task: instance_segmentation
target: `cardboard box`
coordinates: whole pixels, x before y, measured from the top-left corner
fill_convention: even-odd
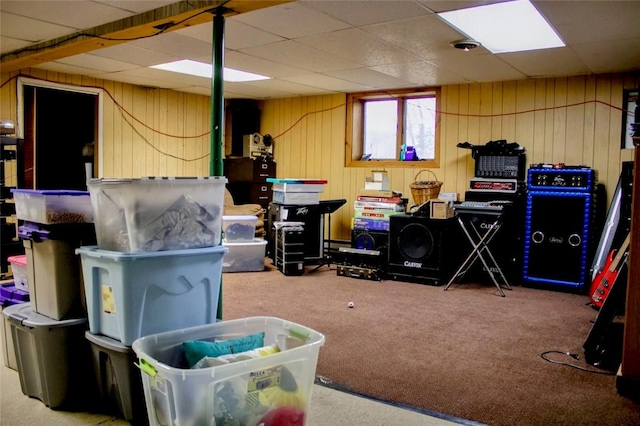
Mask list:
[[[450,218],[454,216],[453,202],[448,200],[441,200],[438,199],[430,201],[430,219],[445,219]]]
[[[373,170],[371,177],[367,177],[365,183],[365,189],[370,190],[389,190],[389,179],[387,171],[377,171]]]

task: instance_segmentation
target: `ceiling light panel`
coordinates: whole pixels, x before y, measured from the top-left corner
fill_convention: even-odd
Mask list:
[[[545,19],[528,0],[516,0],[512,1],[440,13],[440,17],[461,32],[471,38],[480,42],[486,48],[493,53],[503,53],[563,47],[564,43]]]

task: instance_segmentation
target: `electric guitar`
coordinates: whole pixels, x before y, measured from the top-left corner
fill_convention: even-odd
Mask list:
[[[601,307],[610,291],[624,263],[622,258],[625,258],[630,241],[630,234],[626,238],[614,257],[615,250],[612,250],[607,259],[607,261],[602,270],[594,279],[590,289],[590,299],[594,306],[599,309]]]

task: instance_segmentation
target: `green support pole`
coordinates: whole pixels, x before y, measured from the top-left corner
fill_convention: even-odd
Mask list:
[[[223,176],[222,141],[224,118],[223,70],[224,68],[224,32],[225,18],[222,12],[222,8],[218,8],[213,23],[213,52],[211,100],[211,132],[210,155],[210,176]],[[220,282],[217,316],[217,320],[222,320],[222,277],[221,275]]]
[[[224,104],[223,81],[224,57],[224,32],[225,18],[222,12],[221,8],[219,8],[214,19],[213,30],[213,67],[211,97],[211,139],[210,176],[223,176],[222,141],[224,118]]]

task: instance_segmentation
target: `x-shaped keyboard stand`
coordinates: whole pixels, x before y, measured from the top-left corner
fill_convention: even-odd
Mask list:
[[[502,223],[502,213],[498,213],[495,220],[489,227],[483,235],[478,231],[472,220],[463,220],[462,215],[457,213],[457,218],[461,228],[467,237],[473,248],[471,252],[463,263],[452,277],[444,289],[446,291],[455,281],[463,276],[479,258],[499,292],[502,297],[505,297],[502,287],[496,278],[496,274],[492,271],[492,266],[496,270],[499,277],[508,290],[512,289],[509,283],[495,259],[488,246],[491,241],[497,233]],[[470,234],[468,227],[472,230],[475,235]]]

